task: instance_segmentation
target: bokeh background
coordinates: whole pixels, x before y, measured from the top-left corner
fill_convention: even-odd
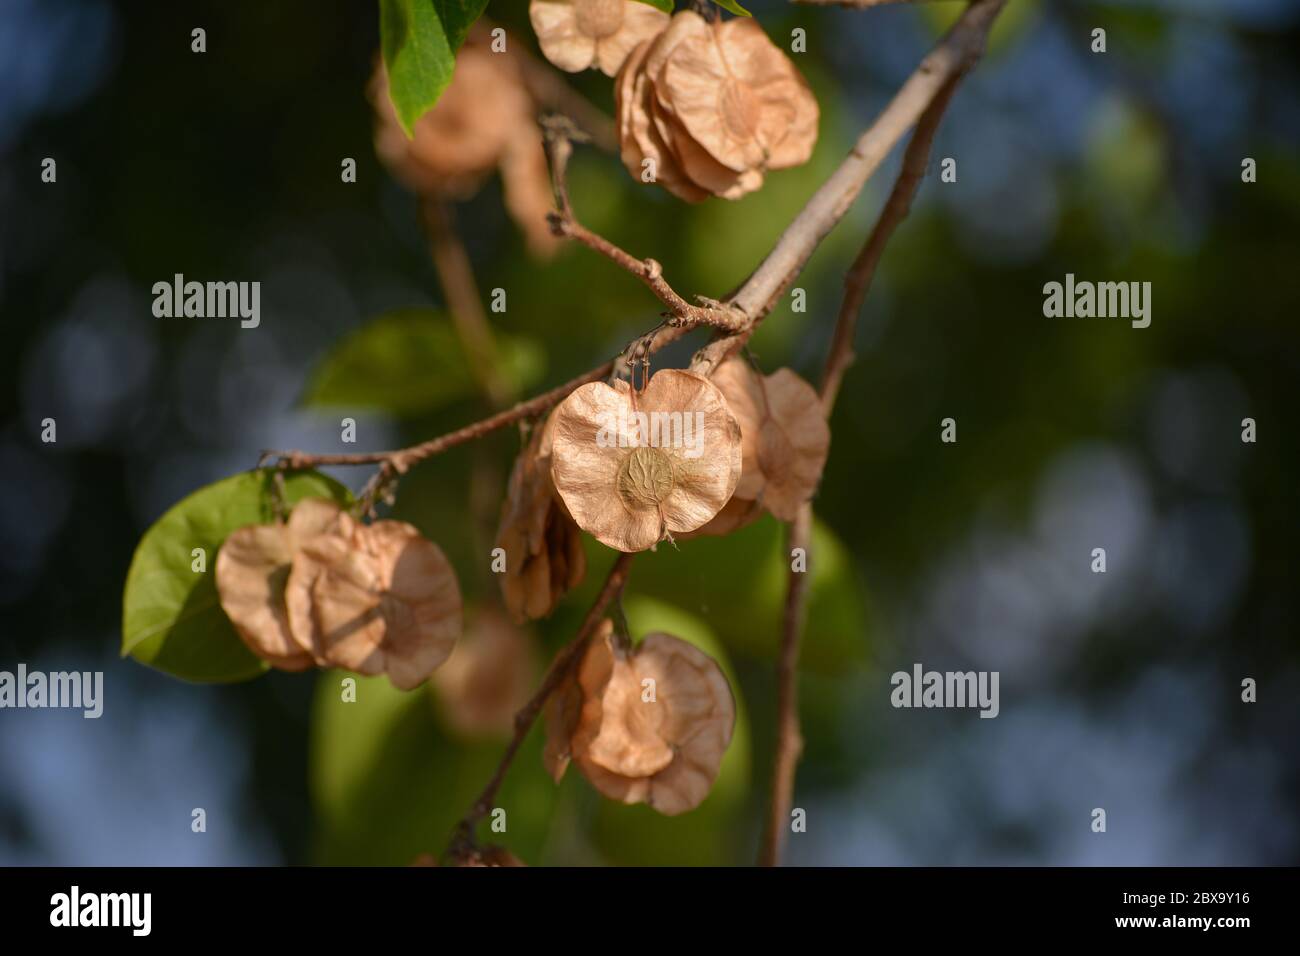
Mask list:
[[[938,136],[934,158],[957,157],[958,183],[930,178],[888,251],[863,316],[821,492],[800,700],[807,746],[795,794],[809,831],[790,840],[789,860],[801,864],[1271,864],[1300,862],[1296,530],[1300,283],[1300,4],[1284,0],[1079,3],[1011,0],[985,61],[961,88]],[[391,310],[443,306],[412,198],[375,161],[365,88],[379,36],[372,2],[188,3],[6,0],[0,7],[0,312],[4,333],[0,446],[0,668],[104,670],[106,713],[0,711],[0,862],[48,864],[404,863],[440,847],[495,763],[502,740],[460,738],[430,690],[403,695],[364,680],[357,705],[339,706],[336,676],[272,674],[234,687],[188,685],[119,656],[122,581],[142,531],[189,491],[254,465],[262,448],[373,449],[429,437],[485,414],[480,398],[378,367],[353,383],[377,397],[339,409],[305,401],[339,343]],[[712,648],[733,677],[743,716],[717,788],[701,808],[675,820],[602,801],[575,772],[557,789],[541,769],[535,731],[502,791],[510,831],[499,839],[530,863],[749,864],[755,857],[773,744],[774,657],[784,577],[780,528],[768,518],[730,539],[689,541],[636,559],[626,602],[634,630],[668,629]],[[804,26],[810,52],[796,58],[822,104],[821,140],[807,168],[774,174],[756,196],[690,207],[632,181],[615,158],[585,149],[575,159],[571,183],[579,217],[632,251],[660,258],[678,290],[720,295],[743,278],[957,12],[959,4],[918,4],[861,12],[751,3],[771,37]],[[657,305],[639,284],[581,248],[565,248],[551,263],[529,258],[493,181],[456,211],[481,289],[509,292],[497,329],[521,350],[520,387],[537,391],[603,361],[657,322]],[[467,500],[506,472],[520,439],[510,430],[426,462],[403,482],[395,511],[446,548],[474,605],[497,597]],[[752,346],[760,364],[818,376],[844,273],[898,168],[895,154],[804,273],[807,312],[781,305]],[[1001,715],[891,709],[889,675],[918,661],[928,669],[1001,671]],[[190,278],[262,281],[262,323],[152,317],[150,286],[179,272]],[[1041,286],[1070,272],[1082,279],[1151,281],[1153,322],[1043,318]],[[571,633],[611,557],[594,546],[588,583],[534,633],[540,660]],[[535,50],[523,3],[492,2],[488,13]],[[613,108],[609,79],[591,73],[572,83],[606,112]],[[340,416],[358,418],[358,445],[339,445]],[[39,182],[43,157],[58,159],[58,185]],[[939,442],[940,419],[958,420],[958,443]],[[358,183],[340,183],[341,158],[357,159]],[[190,53],[192,27],[207,29],[208,53]],[[58,419],[57,445],[38,439],[44,417]],[[1095,26],[1108,30],[1108,53],[1088,51]],[[1107,548],[1108,572],[1089,572],[1093,547]],[[1240,702],[1242,678],[1258,680],[1258,703]],[[1108,833],[1090,832],[1092,808],[1107,809]],[[1242,158],[1258,160],[1258,183],[1241,182]],[[1258,443],[1239,440],[1244,416],[1258,422]],[[190,832],[193,807],[207,810],[207,833]],[[365,472],[331,472],[356,489]]]

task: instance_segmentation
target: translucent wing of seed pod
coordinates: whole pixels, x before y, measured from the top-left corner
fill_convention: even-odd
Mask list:
[[[631,175],[640,182],[646,160],[650,161],[655,182],[685,201],[698,203],[710,194],[687,178],[655,126],[650,111],[652,91],[641,67],[650,44],[644,42],[632,51],[618,75],[615,86],[616,108],[620,146],[620,156]]]
[[[735,171],[771,168],[775,157],[783,165],[792,165],[806,148],[809,154],[816,136],[817,105],[790,60],[771,42],[753,19],[737,19],[710,25],[709,35],[692,35],[677,45],[668,58],[657,85],[659,94],[688,133],[717,161]]]
[[[596,55],[596,38],[579,27],[576,4],[570,0],[532,0],[529,6],[529,16],[543,54],[552,64],[568,72],[579,72],[592,66]]]
[[[815,494],[829,450],[830,434],[819,397],[811,385],[789,369],[781,369],[763,378],[742,357],[733,355],[714,372],[712,379],[725,397],[742,430],[742,475],[736,490],[737,499],[757,499],[779,520],[792,521],[801,505]],[[706,533],[719,533],[722,523]]]
[[[255,525],[241,528],[231,533],[221,547],[216,560],[216,584],[222,607],[242,640],[257,656],[281,669],[295,671],[312,667],[313,657],[302,650],[292,638],[284,605],[284,583],[293,556],[286,529],[281,525]]]
[[[556,494],[551,480],[550,443],[553,415],[545,428],[538,429],[518,457],[511,473],[495,544],[506,552],[506,567],[500,578],[503,596],[507,608],[517,621],[548,616],[562,597],[585,578],[586,563],[579,531]]]
[[[669,25],[670,19],[668,14],[638,0],[576,0],[597,8],[617,5],[621,6],[622,19],[618,30],[597,39],[597,65],[607,76],[615,76],[632,50],[643,41],[654,38]]]
[[[763,514],[764,509],[761,503],[755,500],[742,498],[738,495],[733,495],[726,505],[713,519],[694,531],[677,536],[677,540],[687,540],[702,536],[725,536],[749,525]]]
[[[757,499],[762,492],[766,480],[760,465],[760,444],[765,423],[768,417],[767,403],[760,377],[743,356],[732,354],[713,372],[711,379],[725,397],[729,409],[741,428],[742,440],[742,473],[736,488],[735,497],[745,499]]]
[[[690,135],[674,116],[671,103],[661,92],[662,72],[670,54],[682,41],[690,37],[709,38],[709,26],[699,15],[687,10],[674,15],[670,26],[658,36],[646,52],[640,71],[645,75],[646,94],[643,103],[653,122],[656,130],[675,160],[675,165],[690,182],[701,189],[724,198],[735,199],[762,186],[763,175],[759,170],[739,172],[729,169],[716,161]]]
[[[530,635],[512,623],[506,615],[491,607],[481,607],[474,613],[472,621],[445,663],[434,672],[432,679],[443,712],[451,725],[460,733],[469,736],[499,735],[507,737],[513,728],[515,714],[528,700],[537,668],[535,648]]]
[[[646,550],[668,534],[693,530],[711,519],[729,500],[740,474],[740,430],[719,391],[705,377],[681,370],[660,370],[641,393],[634,394],[625,382],[588,384],[574,391],[556,410],[551,473],[556,488],[577,525],[608,546],[627,552]],[[644,413],[650,434],[640,433],[637,413]]]
[[[586,778],[605,796],[627,803],[644,802],[665,815],[676,815],[700,805],[712,787],[734,729],[735,705],[731,690],[716,662],[692,645],[668,634],[658,633],[648,635],[633,651],[623,651],[609,637],[589,647],[577,680],[585,695],[580,720],[572,739],[574,758]]]
[[[761,470],[766,479],[761,502],[777,518],[784,521],[793,520],[802,504],[812,497],[820,481],[829,450],[830,432],[819,397],[811,385],[788,368],[782,368],[764,378],[763,383],[769,413],[764,424],[759,453]]]
[[[764,176],[760,170],[733,171],[717,162],[685,130],[654,97],[649,97],[649,110],[657,132],[675,159],[675,165],[692,184],[724,199],[737,199],[761,187]]]
[[[532,0],[529,10],[531,21],[543,53],[553,64],[569,72],[577,72],[594,66],[612,77],[623,64],[628,54],[637,44],[654,36],[668,24],[668,15],[646,4],[625,0]]]
[[[543,764],[556,783],[561,780],[572,758],[572,739],[580,719],[586,694],[580,678],[583,667],[587,668],[587,684],[597,694],[602,684],[600,675],[603,669],[607,681],[612,659],[609,637],[612,633],[612,622],[605,618],[598,624],[579,663],[567,673],[546,701],[544,711],[546,730],[546,739],[543,754]]]
[[[310,668],[314,662],[311,654],[293,639],[285,603],[285,589],[294,553],[303,541],[325,531],[339,519],[340,507],[326,499],[309,498],[299,502],[286,524],[246,526],[232,533],[220,549],[216,563],[216,585],[222,606],[243,641],[254,653],[277,668],[294,671]]]
[[[291,626],[297,639],[310,638],[317,660],[366,674],[386,673],[394,686],[404,690],[418,686],[450,653],[460,632],[461,599],[454,571],[439,548],[404,522],[380,521],[368,526],[358,526],[349,538],[337,533],[320,535],[305,543],[295,557],[286,594]]]
[[[615,775],[632,778],[648,777],[668,766],[674,759],[673,745],[663,736],[666,708],[641,705],[642,689],[632,658],[613,646],[607,635],[598,647],[585,657],[579,673],[579,683],[584,692],[584,702],[573,740],[573,752],[581,754],[583,760]]]

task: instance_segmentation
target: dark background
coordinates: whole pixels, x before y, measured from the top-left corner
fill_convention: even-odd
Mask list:
[[[1283,0],[1087,3],[1010,0],[985,61],[960,89],[935,144],[935,169],[887,253],[858,331],[858,357],[834,415],[832,455],[816,505],[820,527],[801,701],[807,746],[795,796],[810,825],[788,848],[793,863],[1261,864],[1300,860],[1297,803],[1296,389],[1300,186],[1300,5]],[[273,674],[235,687],[190,686],[119,657],[122,582],[140,534],[194,488],[254,465],[263,447],[339,450],[339,417],[356,416],[362,450],[422,439],[484,415],[472,398],[411,414],[304,406],[305,386],[334,343],[389,309],[442,303],[411,198],[374,160],[366,86],[379,36],[372,2],[190,3],[3,0],[0,6],[0,360],[6,386],[0,410],[0,668],[104,670],[105,715],[0,710],[0,863],[404,863],[438,848],[492,768],[501,740],[459,741],[426,691],[403,696],[367,681],[354,711],[337,708],[331,676]],[[743,716],[717,788],[699,810],[674,820],[604,802],[574,773],[557,789],[542,772],[534,733],[502,793],[511,828],[501,839],[530,863],[749,863],[754,857],[773,745],[773,660],[783,579],[779,528],[769,518],[732,539],[695,541],[637,558],[627,600],[634,630],[666,629],[714,646],[733,676]],[[580,152],[571,187],[582,220],[637,254],[658,257],[678,290],[720,295],[745,277],[959,9],[947,2],[860,12],[751,4],[776,42],[803,26],[809,53],[795,56],[822,104],[821,140],[808,167],[774,174],[755,196],[691,207],[634,182],[612,156]],[[492,182],[457,212],[482,290],[509,290],[500,331],[536,348],[535,391],[607,359],[657,321],[658,304],[632,279],[578,247],[543,263],[528,257]],[[808,312],[778,308],[753,343],[760,364],[818,376],[845,271],[897,169],[895,154],[802,276]],[[471,603],[496,596],[465,508],[476,453],[506,470],[519,441],[509,430],[426,463],[404,481],[396,510],[448,550]],[[1002,714],[891,709],[889,675],[918,663],[937,670],[999,670]],[[179,272],[188,278],[262,281],[262,323],[152,317],[150,286]],[[1151,281],[1153,323],[1043,317],[1042,286],[1069,273],[1093,281]],[[537,635],[550,648],[570,634],[610,556],[593,546],[590,580]],[[523,3],[494,2],[488,13],[535,50]],[[611,81],[588,73],[572,82],[608,112]],[[937,159],[957,157],[958,183],[939,183]],[[958,443],[939,442],[940,419],[958,420]],[[39,181],[43,157],[58,159],[58,184]],[[58,419],[58,444],[39,442],[44,417]],[[357,159],[358,183],[340,183],[341,158]],[[1242,678],[1258,680],[1259,703],[1240,702]],[[1093,547],[1107,548],[1107,574],[1089,572]],[[190,832],[191,808],[207,809],[208,833]],[[1107,28],[1109,53],[1088,51],[1096,26]],[[190,53],[192,27],[207,29],[207,53]],[[1241,183],[1242,158],[1258,160],[1258,183]],[[1107,809],[1108,833],[1090,832],[1092,808]],[[1246,416],[1258,422],[1257,444],[1239,440]]]

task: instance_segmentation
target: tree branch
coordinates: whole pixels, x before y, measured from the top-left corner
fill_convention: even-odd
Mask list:
[[[737,291],[724,302],[704,306],[712,323],[690,313],[673,315],[679,322],[657,330],[646,351],[650,354],[679,337],[695,324],[709,324],[726,332],[697,355],[700,367],[709,371],[745,342],[801,271],[811,253],[848,210],[868,178],[949,81],[966,70],[979,58],[990,24],[1006,0],[975,0],[923,61],[887,107],[858,140],[852,151],[781,235],[770,253]],[[371,453],[313,455],[299,451],[265,452],[262,459],[277,458],[281,467],[300,468],[328,465],[377,464],[390,477],[431,456],[522,419],[544,412],[578,386],[609,376],[617,365],[610,361],[558,387],[469,426],[406,449]],[[650,285],[654,267],[609,244],[626,259],[614,260]],[[558,215],[572,219],[566,184],[562,176],[557,188]],[[664,282],[655,291],[672,294],[669,302],[693,309]],[[734,314],[737,309],[747,318],[737,329]],[[576,138],[572,132],[562,138],[566,142]],[[609,250],[593,247],[609,257]]]
[[[905,152],[899,176],[867,240],[846,274],[844,295],[826,361],[820,391],[824,412],[829,419],[845,372],[854,358],[852,350],[858,315],[888,241],[907,214],[927,168],[934,136],[959,82],[976,61],[969,59],[945,80],[923,112]],[[798,660],[804,622],[808,571],[790,571],[778,664],[777,733],[769,809],[759,856],[759,865],[776,866],[780,859],[789,823],[797,766],[803,747],[797,704]],[[802,548],[807,555],[813,516],[811,503],[804,504],[788,531],[789,549]],[[1002,4],[998,0],[989,5],[994,16]],[[983,21],[986,32],[993,19]]]
[[[789,827],[796,767],[803,750],[797,703],[797,685],[799,642],[805,617],[807,588],[810,571],[797,572],[790,574],[782,625],[783,636],[778,661],[777,717],[777,739],[772,776],[770,806],[759,854],[759,866],[774,866],[778,864]],[[811,503],[805,503],[788,527],[787,542],[789,553],[800,547],[807,556],[811,537],[812,515]]]
[[[690,327],[705,325],[728,331],[738,331],[747,324],[747,316],[719,303],[706,302],[703,306],[691,305],[676,292],[664,277],[661,264],[652,258],[638,259],[605,238],[582,226],[573,212],[567,185],[567,164],[572,152],[572,143],[578,138],[571,123],[565,117],[546,117],[543,124],[557,206],[557,210],[548,216],[552,231],[556,236],[574,240],[598,253],[642,281],[669,310],[671,315],[670,324]]]
[[[454,857],[474,846],[474,830],[478,822],[491,811],[497,794],[515,757],[549,697],[558,687],[582,653],[609,605],[619,597],[626,583],[633,553],[620,553],[594,602],[588,611],[576,636],[556,654],[541,684],[530,700],[515,714],[513,735],[494,773],[469,810],[455,828],[448,851]]]

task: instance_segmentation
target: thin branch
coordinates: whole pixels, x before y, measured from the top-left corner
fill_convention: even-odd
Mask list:
[[[845,289],[828,353],[820,389],[823,407],[829,419],[845,372],[854,359],[853,346],[858,316],[886,246],[898,226],[909,213],[916,193],[928,167],[932,143],[945,111],[961,80],[960,74],[950,80],[921,118],[904,154],[899,176],[879,215],[877,222],[846,274],[844,283]]]
[[[868,238],[846,275],[845,292],[828,354],[820,390],[824,412],[829,419],[844,375],[854,356],[852,350],[857,319],[887,243],[908,212],[928,166],[934,136],[961,78],[975,63],[971,59],[946,79],[922,114],[906,150],[899,176]],[[805,618],[806,593],[809,570],[790,572],[778,664],[777,733],[769,809],[759,856],[759,865],[776,866],[780,859],[789,824],[796,772],[803,745],[797,703],[798,659]],[[811,504],[806,502],[789,528],[789,547],[808,550],[813,516]],[[1000,1],[990,4],[994,15],[1001,6]],[[992,19],[984,21],[986,31]]]
[[[992,21],[1006,0],[974,0],[950,31],[926,57],[885,110],[860,137],[853,150],[779,238],[771,252],[732,297],[707,309],[713,318],[736,309],[748,317],[745,324],[701,350],[713,367],[747,339],[757,324],[767,315],[801,270],[814,249],[845,214],[871,174],[952,77],[969,68],[978,57]],[[554,389],[456,431],[405,449],[371,453],[314,455],[298,451],[266,452],[262,458],[276,457],[281,467],[300,468],[328,465],[378,464],[393,474],[401,474],[413,464],[512,423],[544,412],[578,386],[607,377],[616,366],[610,361]],[[651,353],[681,336],[689,325],[670,325],[658,331],[651,343]],[[658,264],[623,253],[622,265],[634,264],[636,275],[648,283]],[[558,201],[559,209],[566,209],[567,198]],[[567,186],[561,181],[561,194],[567,197]],[[674,291],[672,301],[684,303]],[[729,316],[722,325],[734,324]]]
[[[609,605],[617,599],[625,586],[633,553],[620,553],[594,602],[588,611],[575,637],[556,654],[541,684],[530,700],[515,714],[513,735],[494,773],[469,810],[457,825],[448,851],[454,855],[474,845],[474,830],[477,823],[491,811],[497,794],[516,755],[551,694],[556,690],[579,658]]]
[[[573,126],[563,117],[547,117],[543,123],[557,206],[557,210],[549,215],[550,227],[556,236],[574,240],[598,253],[642,281],[670,311],[675,324],[691,327],[705,325],[731,332],[740,330],[748,324],[748,318],[734,309],[708,300],[701,307],[690,304],[675,291],[664,277],[661,264],[652,258],[638,259],[609,240],[581,225],[573,212],[567,185],[567,166],[575,139]]]
[[[377,452],[316,454],[292,450],[263,452],[262,461],[275,459],[281,467],[292,470],[333,465],[349,465],[390,464],[398,474],[404,473],[414,464],[454,447],[477,439],[516,422],[541,414],[582,385],[605,378],[613,371],[615,363],[611,360],[555,388],[474,423],[408,448]]]
[[[777,715],[777,740],[772,774],[770,806],[759,854],[759,865],[774,866],[778,864],[789,827],[796,768],[803,749],[803,742],[798,715],[797,697],[799,641],[805,617],[809,571],[790,574],[782,625],[783,635],[778,666]],[[812,503],[805,503],[789,526],[787,536],[788,552],[800,547],[804,555],[808,554],[812,523]]]
[[[776,245],[731,303],[753,318],[766,315],[797,276],[817,246],[846,213],[865,184],[898,141],[904,136],[952,77],[968,69],[982,53],[991,24],[1006,0],[974,0],[935,48],[923,60],[881,114],[859,138],[851,152],[784,231]]]

